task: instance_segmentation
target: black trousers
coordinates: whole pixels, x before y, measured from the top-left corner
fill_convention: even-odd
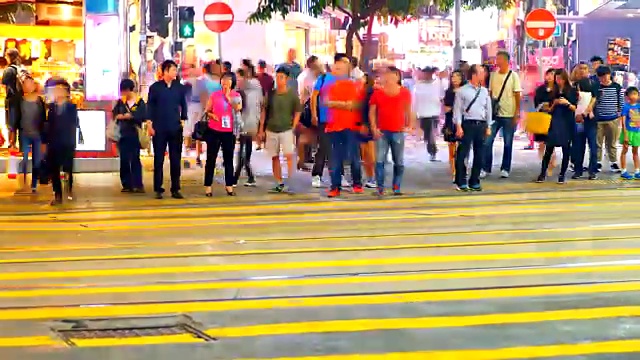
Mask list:
[[[163,184],[163,169],[165,157],[165,152],[168,148],[171,182],[170,192],[176,192],[180,190],[181,162],[181,154],[183,138],[182,133],[182,129],[169,132],[159,132],[155,134],[152,139],[154,152],[154,192],[159,193],[164,193]]]
[[[458,144],[455,161],[455,168],[456,170],[455,179],[457,186],[476,186],[480,184],[480,173],[483,165],[484,143],[486,137],[487,125],[486,121],[467,120],[463,120],[462,126],[464,135]],[[473,150],[473,161],[471,175],[467,183],[467,168],[465,164],[465,160],[469,155],[472,148]]]
[[[329,134],[325,133],[326,124],[322,123],[318,123],[318,135],[319,139],[318,144],[318,149],[315,155],[315,160],[314,165],[312,171],[312,176],[322,176],[325,166],[329,167],[328,166],[332,148],[331,140]]]
[[[223,161],[225,180],[225,186],[233,186],[235,183],[235,179],[233,158],[235,147],[235,135],[231,132],[220,132],[209,129],[205,136],[205,140],[207,144],[207,158],[205,166],[205,171],[204,186],[208,187],[212,186],[214,177],[215,167],[218,153],[222,148],[223,156]]]
[[[567,170],[571,156],[571,148],[569,144],[567,144],[562,146],[562,160],[561,165],[560,176],[564,176]],[[554,147],[550,146],[546,146],[542,161],[541,171],[540,175],[546,177],[547,170],[549,166],[550,162],[552,156],[554,151]],[[578,166],[582,167],[582,162]]]
[[[129,135],[121,137],[118,146],[120,158],[120,174],[121,184],[124,189],[143,189],[142,170],[142,166],[140,158],[140,142],[137,135]]]
[[[53,191],[56,197],[62,197],[62,185],[60,177],[61,170],[67,174],[67,179],[68,191],[71,192],[73,187],[73,165],[75,153],[75,146],[51,145],[47,147],[46,163],[48,168],[48,172],[52,182]]]
[[[236,185],[243,169],[244,167],[250,182],[255,180],[251,165],[251,159],[253,144],[253,137],[250,135],[240,135],[239,139],[240,147],[239,151],[237,155],[236,167],[234,177],[234,181]]]

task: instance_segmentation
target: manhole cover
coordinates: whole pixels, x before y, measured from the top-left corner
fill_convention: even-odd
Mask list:
[[[57,335],[66,343],[70,346],[76,346],[76,341],[106,339],[125,339],[145,337],[156,337],[182,335],[190,335],[204,342],[216,341],[216,339],[209,336],[203,332],[192,326],[187,324],[175,324],[177,325],[163,326],[137,327],[107,328],[95,328],[89,329],[85,328],[71,329],[62,329],[54,330]]]

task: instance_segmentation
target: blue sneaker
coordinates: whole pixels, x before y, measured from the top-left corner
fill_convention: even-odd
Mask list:
[[[457,185],[456,188],[457,191],[465,192],[470,190],[469,186],[467,185]]]
[[[622,179],[627,180],[633,180],[634,178],[634,176],[630,174],[626,171],[624,171],[620,176]]]
[[[482,191],[482,188],[480,184],[474,184],[476,185],[472,185],[469,187],[471,191]]]
[[[634,179],[639,180],[640,180],[640,172],[636,172],[634,175]]]

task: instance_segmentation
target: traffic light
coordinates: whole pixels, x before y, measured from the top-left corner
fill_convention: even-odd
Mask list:
[[[169,0],[151,0],[149,3],[149,22],[148,27],[149,31],[157,33],[158,37],[167,38],[169,35],[169,25],[170,19],[168,15]]]
[[[178,28],[179,38],[185,39],[194,37],[195,29],[194,24],[194,20],[195,16],[194,7],[190,6],[179,6],[178,9]]]

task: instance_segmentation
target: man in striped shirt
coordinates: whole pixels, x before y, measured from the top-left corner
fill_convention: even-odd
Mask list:
[[[620,172],[620,168],[617,163],[617,143],[619,135],[619,128],[621,112],[624,101],[622,94],[621,86],[611,80],[611,70],[605,66],[600,66],[596,71],[599,81],[594,114],[597,121],[597,139],[598,151],[597,155],[598,163],[598,169],[602,168],[601,162],[603,149],[604,145],[610,165],[611,172]]]

